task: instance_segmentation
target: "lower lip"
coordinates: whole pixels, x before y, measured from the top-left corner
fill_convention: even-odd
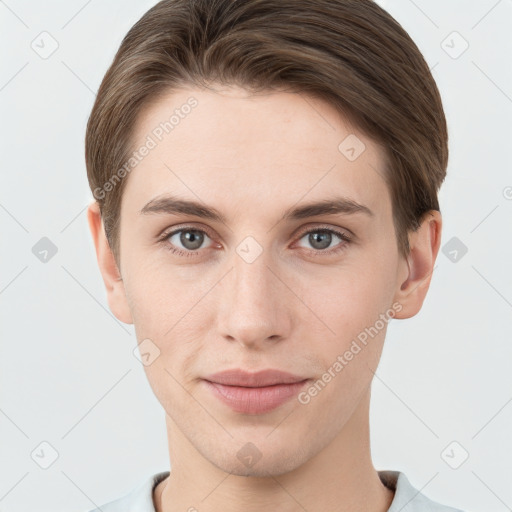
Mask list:
[[[308,380],[290,384],[281,384],[263,387],[245,387],[224,385],[205,380],[205,383],[215,396],[230,407],[236,412],[248,414],[260,414],[268,412],[278,407],[286,402],[299,393],[300,390],[304,387]]]

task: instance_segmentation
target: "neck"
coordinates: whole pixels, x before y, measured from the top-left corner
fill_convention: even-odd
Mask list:
[[[154,491],[155,512],[176,512],[185,510],[207,512],[233,512],[241,510],[252,512],[270,509],[276,512],[318,512],[328,510],[340,512],[387,512],[395,493],[384,486],[372,464],[370,451],[369,418],[370,388],[368,389],[349,420],[335,438],[322,450],[302,465],[286,473],[261,477],[234,475],[221,470],[200,454],[167,415],[167,426],[172,467],[169,477],[160,483]]]

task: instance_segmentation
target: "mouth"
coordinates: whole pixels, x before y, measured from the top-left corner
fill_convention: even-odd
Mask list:
[[[204,378],[203,382],[216,398],[236,412],[246,414],[263,414],[271,411],[282,405],[298,393],[311,379],[274,369],[268,369],[253,373],[238,369],[234,369],[217,373]]]

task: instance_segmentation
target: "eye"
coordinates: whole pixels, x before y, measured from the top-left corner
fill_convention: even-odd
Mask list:
[[[159,242],[163,244],[165,248],[174,254],[187,257],[198,255],[204,247],[203,245],[207,239],[212,240],[206,231],[190,226],[185,226],[178,229],[166,232],[160,237]],[[312,248],[306,248],[314,255],[319,255],[334,254],[344,249],[351,241],[351,235],[331,228],[317,227],[304,232],[298,240],[306,239],[306,243],[309,243]],[[336,238],[342,241],[332,247],[332,243],[336,241]]]
[[[167,249],[174,253],[184,256],[195,256],[202,247],[206,239],[211,239],[205,231],[191,227],[182,227],[182,228],[167,232],[160,238],[160,242],[164,243]]]
[[[328,228],[314,228],[302,234],[300,240],[304,239],[311,245],[313,252],[331,254],[339,251],[345,248],[351,241],[351,237],[346,233]],[[331,245],[336,238],[340,239],[341,243],[336,244],[333,249]]]

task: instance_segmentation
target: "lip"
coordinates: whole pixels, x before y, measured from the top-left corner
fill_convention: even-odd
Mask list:
[[[229,369],[204,377],[204,380],[220,384],[231,386],[254,387],[259,387],[270,386],[278,384],[291,384],[306,380],[307,377],[298,376],[287,372],[275,369],[266,369],[255,372],[251,372],[240,369]]]
[[[279,370],[269,369],[256,372],[249,372],[238,369],[234,369],[216,373],[204,378],[203,381],[213,395],[236,412],[247,414],[262,414],[273,410],[288,401],[299,392],[310,379]]]

